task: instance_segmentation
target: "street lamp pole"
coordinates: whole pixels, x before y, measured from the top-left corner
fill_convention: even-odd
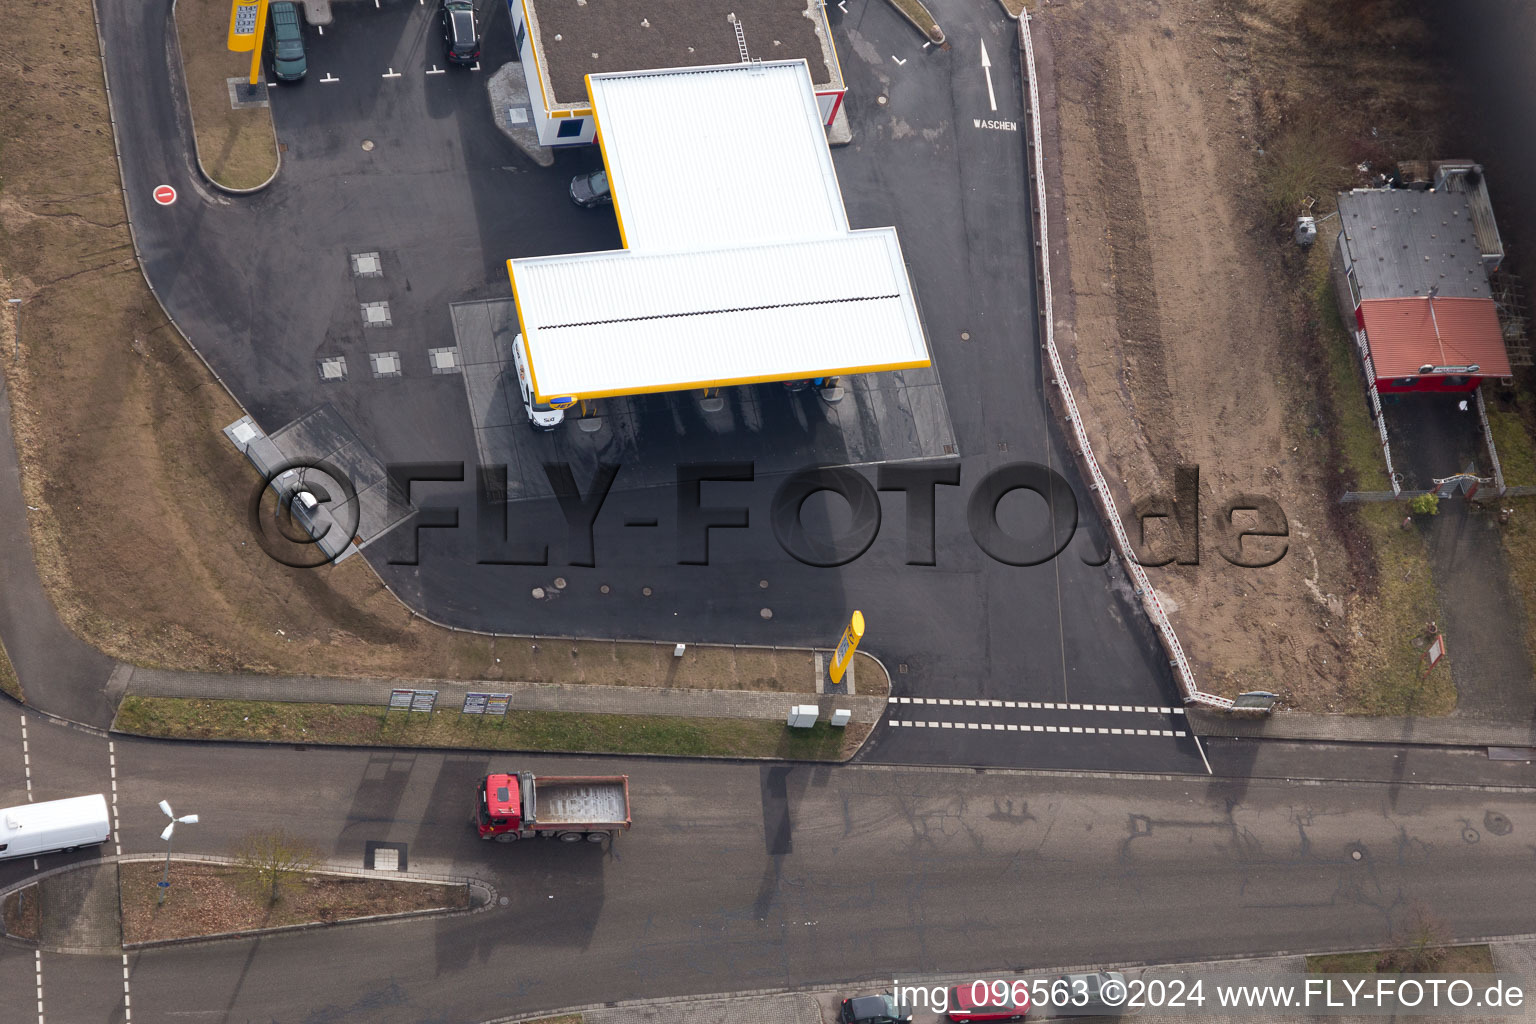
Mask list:
[[[177,823],[193,824],[198,822],[198,815],[194,814],[176,817],[167,801],[163,800],[158,805],[171,821],[162,832],[161,838],[167,842],[167,849],[165,866],[162,882],[158,885],[157,906],[163,905],[165,897],[169,884],[168,879],[171,849],[171,841]]]

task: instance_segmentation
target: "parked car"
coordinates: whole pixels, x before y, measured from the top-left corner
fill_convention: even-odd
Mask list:
[[[1128,994],[1125,975],[1121,972],[1101,971],[1097,972],[1062,975],[1053,980],[1051,987],[1055,991],[1058,982],[1066,985],[1065,1005],[1053,1005],[1053,1011],[1060,1016],[1114,1016],[1123,1013]]]
[[[950,989],[947,1016],[949,1020],[956,1022],[997,1021],[1017,1021],[1025,1018],[1030,1008],[1030,997],[1021,984],[1016,991],[1011,990],[1000,999],[995,991],[989,986],[960,985]]]
[[[837,1020],[841,1024],[906,1024],[913,1019],[912,1009],[898,1005],[892,996],[884,995],[876,995],[850,998],[842,1000]]]
[[[275,80],[283,82],[298,82],[307,75],[307,62],[301,17],[297,4],[288,0],[276,0],[269,5],[265,41],[270,69]]]
[[[440,0],[440,15],[448,62],[466,65],[473,64],[480,58],[480,37],[472,0]]]
[[[520,394],[530,423],[536,430],[547,431],[553,430],[563,422],[565,415],[562,407],[570,402],[558,404],[535,403],[531,379],[525,360],[522,334],[518,334],[513,341],[513,361],[517,375]]]
[[[575,204],[581,207],[590,209],[612,203],[612,198],[605,168],[600,168],[594,171],[573,177],[570,186],[570,197]]]

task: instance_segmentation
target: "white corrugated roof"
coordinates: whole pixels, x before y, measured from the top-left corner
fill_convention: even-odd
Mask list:
[[[801,61],[588,76],[625,250],[507,261],[535,387],[540,398],[587,398],[927,366],[931,361],[895,229],[849,230],[809,73]]]
[[[771,63],[589,76],[588,84],[624,242],[628,249],[656,251],[734,245],[747,238],[761,244],[846,233],[848,225],[809,72],[803,60]]]
[[[747,381],[786,380],[871,370],[927,366],[929,359],[894,228],[882,228],[823,239],[759,247],[648,254],[616,252],[515,260],[516,295],[537,392],[543,398],[669,391]]]

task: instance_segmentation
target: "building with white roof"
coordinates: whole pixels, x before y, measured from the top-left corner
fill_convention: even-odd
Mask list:
[[[507,261],[533,388],[539,401],[573,400],[924,367],[932,363],[895,228],[850,230],[819,115],[811,77],[803,60],[589,76],[588,87],[624,250]],[[669,129],[673,110],[705,107],[723,103],[735,112],[681,138]]]

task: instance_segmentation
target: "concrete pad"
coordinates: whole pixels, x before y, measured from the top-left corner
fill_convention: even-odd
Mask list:
[[[503,66],[488,79],[487,88],[498,129],[532,160],[541,166],[549,167],[554,165],[554,151],[538,142],[537,133],[531,113],[531,103],[521,63],[512,62]]]

